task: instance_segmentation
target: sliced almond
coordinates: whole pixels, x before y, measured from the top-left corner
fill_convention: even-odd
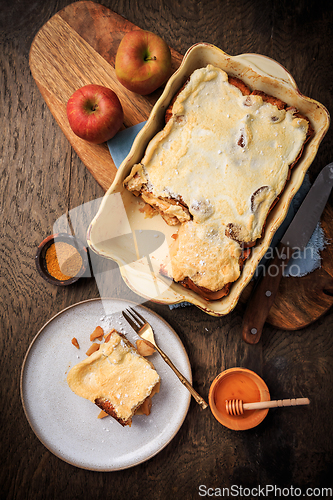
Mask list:
[[[138,415],[143,415],[143,414],[147,416],[151,413],[150,412],[152,406],[152,402],[150,397],[148,396],[142,404],[136,411],[135,414]]]
[[[96,340],[94,339],[102,340],[104,333],[104,332],[101,326],[97,326],[94,331],[90,336],[90,341]]]
[[[141,338],[136,341],[136,347],[140,355],[145,357],[148,356],[152,355],[155,351],[155,349],[147,342],[143,339]]]
[[[71,341],[74,346],[78,349],[80,348],[79,344],[76,338],[77,337],[73,337]]]
[[[109,333],[105,335],[104,340],[105,343],[109,341],[112,333],[117,331],[116,330],[116,329],[113,328]]]
[[[100,413],[99,413],[97,418],[100,419],[104,418],[105,417],[109,416],[109,414],[103,410],[101,410]]]
[[[100,346],[101,345],[97,343],[93,343],[86,352],[86,355],[89,356],[98,350]]]

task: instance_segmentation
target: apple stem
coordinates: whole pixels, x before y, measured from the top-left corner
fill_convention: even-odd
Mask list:
[[[145,57],[145,61],[154,60],[158,59],[155,57],[157,56],[152,56],[150,57]]]

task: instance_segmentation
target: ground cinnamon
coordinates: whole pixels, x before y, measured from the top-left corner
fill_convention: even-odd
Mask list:
[[[45,258],[47,270],[51,276],[61,281],[67,280],[77,275],[82,266],[82,258],[79,252],[74,246],[64,242],[55,242],[47,249]]]

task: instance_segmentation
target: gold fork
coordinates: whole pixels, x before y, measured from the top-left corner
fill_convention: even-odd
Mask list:
[[[182,375],[169,358],[159,347],[156,343],[153,330],[151,326],[137,311],[130,307],[122,312],[123,315],[126,320],[140,337],[146,341],[151,347],[155,348],[165,361],[171,368],[175,373],[179,379],[188,390],[200,406],[204,409],[208,407],[207,403],[204,400],[194,389],[188,380]]]

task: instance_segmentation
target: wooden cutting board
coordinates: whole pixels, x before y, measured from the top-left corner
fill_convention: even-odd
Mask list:
[[[161,89],[148,96],[140,96],[125,89],[117,80],[114,68],[115,55],[120,41],[126,32],[139,28],[122,17],[101,5],[88,1],[81,1],[69,5],[52,17],[38,32],[31,46],[29,59],[31,72],[45,101],[61,129],[78,155],[99,184],[106,191],[114,179],[116,169],[106,144],[100,145],[90,144],[74,135],[69,126],[66,113],[66,102],[77,88],[90,83],[100,84],[113,89],[119,97],[124,110],[124,126],[128,127],[139,123],[147,119],[153,106],[160,95]],[[283,278],[278,295],[267,321],[274,326],[284,329],[299,329],[313,322],[328,310],[333,304],[333,249],[329,244],[322,255],[323,259],[321,268],[302,278]],[[333,210],[328,205],[321,219],[327,238],[333,239],[332,223],[333,219]],[[171,48],[173,71],[178,68],[182,60],[182,56]],[[244,306],[251,291],[251,283],[243,292],[239,307]]]
[[[161,89],[146,97],[140,96],[125,89],[117,80],[114,69],[115,55],[120,41],[126,32],[139,28],[105,7],[90,1],[84,1],[70,4],[51,18],[38,32],[31,46],[29,58],[31,72],[44,99],[57,122],[78,155],[105,192],[114,180],[116,169],[106,144],[100,145],[89,144],[76,136],[69,127],[66,112],[66,103],[76,89],[90,83],[103,85],[114,90],[122,103],[124,114],[124,126],[128,127],[139,123],[147,119],[153,106],[161,94]],[[183,56],[172,50],[173,72],[179,67]]]

